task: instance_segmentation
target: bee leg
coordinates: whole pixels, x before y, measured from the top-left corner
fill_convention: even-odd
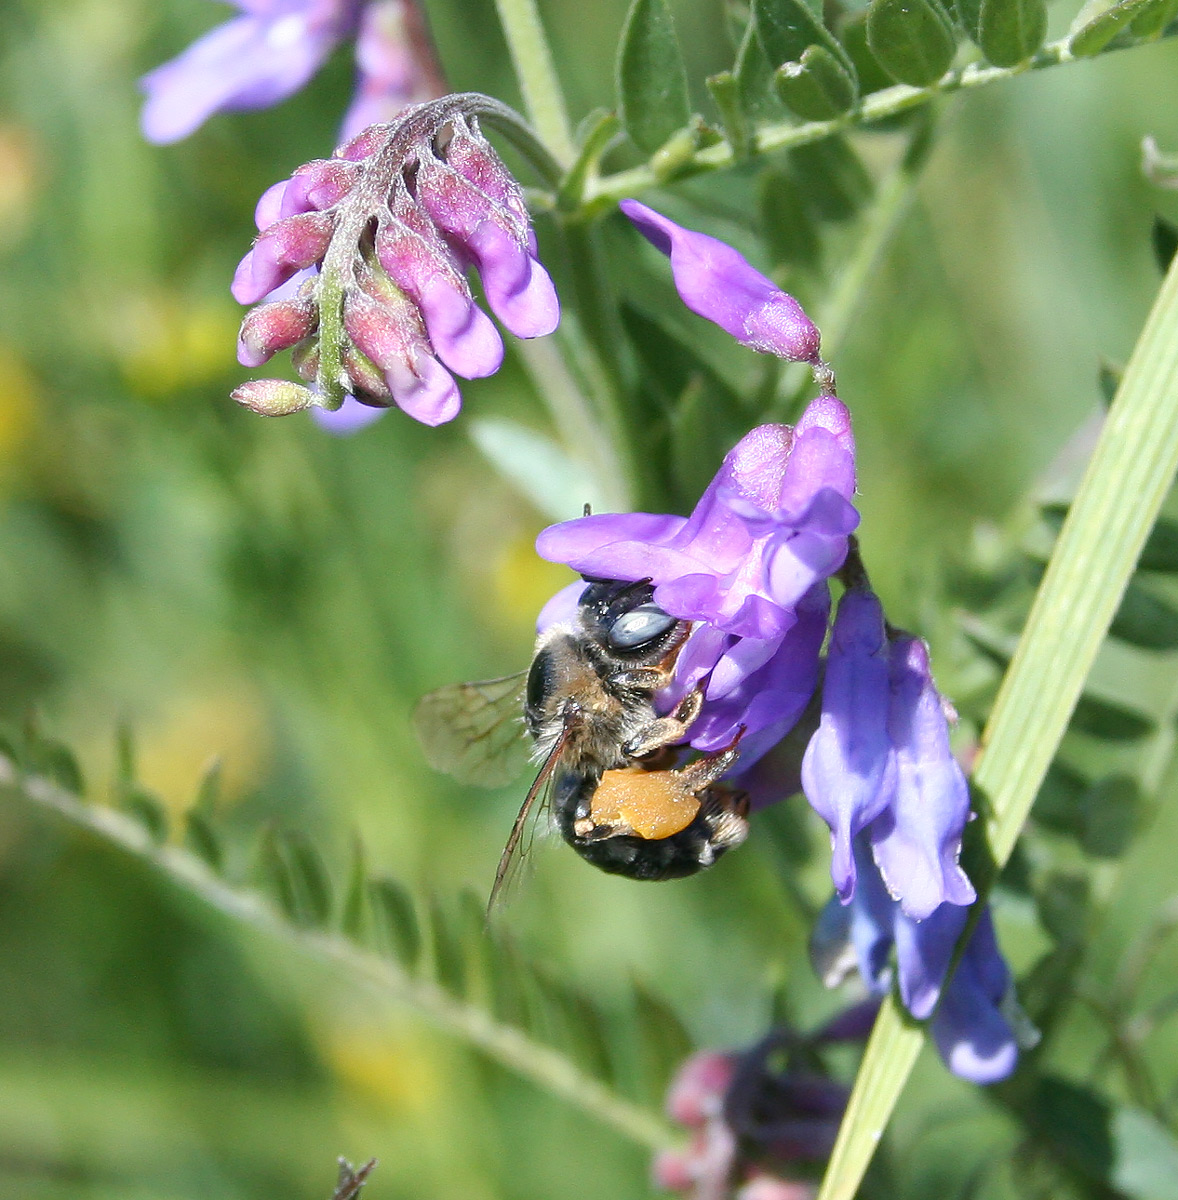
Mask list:
[[[703,689],[698,687],[683,698],[670,715],[654,720],[644,727],[641,732],[623,746],[623,753],[630,758],[644,757],[683,738],[700,713],[703,703]]]
[[[739,757],[738,746],[744,732],[743,726],[729,745],[723,749],[706,754],[680,771],[685,783],[693,792],[697,792],[715,783],[735,764]]]

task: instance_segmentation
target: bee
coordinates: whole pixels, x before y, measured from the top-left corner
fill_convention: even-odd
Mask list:
[[[541,633],[529,671],[501,679],[445,687],[424,697],[414,718],[428,761],[460,779],[494,786],[509,781],[509,757],[523,727],[534,743],[533,757],[540,765],[503,850],[488,906],[493,906],[522,851],[531,821],[548,806],[556,831],[583,857],[602,870],[642,881],[691,876],[747,837],[747,796],[719,780],[737,762],[739,737],[730,745],[677,768],[678,746],[703,708],[702,688],[690,692],[668,715],[657,713],[654,696],[671,682],[675,663],[691,628],[655,605],[649,579],[633,583],[587,578],[574,617]]]

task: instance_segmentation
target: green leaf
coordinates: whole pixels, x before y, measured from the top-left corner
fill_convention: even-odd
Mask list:
[[[1140,787],[1131,776],[1115,775],[1101,780],[1086,793],[1083,803],[1083,824],[1081,843],[1086,852],[1095,858],[1115,858],[1125,852],[1138,826],[1141,810]]]
[[[798,62],[787,62],[778,69],[775,75],[775,85],[779,96],[790,110],[804,118],[812,120],[829,120],[849,110],[858,100],[856,81],[840,60],[822,45],[812,45],[805,50]]]
[[[819,220],[838,221],[850,219],[871,197],[873,189],[871,178],[858,155],[846,137],[839,135],[791,150],[789,159],[795,178],[799,183],[804,201]]]
[[[1070,53],[1076,57],[1086,57],[1099,54],[1129,23],[1140,20],[1148,20],[1155,9],[1170,9],[1171,0],[1120,0],[1116,4],[1100,13],[1071,34],[1069,45]]]
[[[839,28],[839,38],[852,62],[858,79],[860,95],[866,95],[892,86],[893,81],[872,53],[867,41],[867,10],[861,10],[848,16]]]
[[[418,962],[421,950],[421,935],[413,904],[406,890],[392,878],[383,877],[370,881],[369,892],[373,912],[378,921],[384,945],[394,958],[408,969],[412,969]]]
[[[83,795],[85,791],[84,781],[80,766],[74,754],[63,742],[37,736],[30,744],[28,751],[28,769],[51,780],[66,790],[78,795]]]
[[[1158,518],[1146,541],[1137,564],[1137,569],[1167,573],[1178,573],[1178,520],[1163,516]],[[1043,506],[1041,511],[1045,520],[1058,532],[1068,511],[1067,505],[1053,504]],[[1108,367],[1109,372],[1119,382],[1121,376],[1114,368]]]
[[[214,758],[209,762],[200,780],[192,810],[209,818],[216,813],[220,802],[222,775],[222,766],[220,758]]]
[[[1156,523],[1147,540],[1138,563],[1139,569],[1170,573],[1178,573],[1178,521],[1162,516]]]
[[[202,812],[194,810],[188,814],[185,830],[185,844],[216,873],[220,873],[224,864],[224,855],[220,840],[209,820]]]
[[[752,10],[756,31],[770,66],[775,70],[786,63],[800,61],[808,48],[814,44],[822,47],[837,60],[855,83],[853,66],[845,50],[812,9],[802,0],[753,0]]]
[[[1112,635],[1133,645],[1150,650],[1171,650],[1178,647],[1178,610],[1169,603],[1154,595],[1135,580],[1127,588],[1110,629]]]
[[[758,211],[760,232],[774,264],[809,268],[817,265],[821,257],[821,243],[818,230],[803,201],[801,189],[791,173],[770,169],[763,172],[758,182]]]
[[[160,798],[151,791],[133,784],[125,790],[120,799],[120,807],[140,823],[156,843],[161,844],[167,840],[169,827],[167,812]]]
[[[980,42],[981,10],[983,0],[953,0],[953,7],[959,22],[969,37],[975,44]]]
[[[1036,893],[1036,906],[1040,922],[1057,943],[1068,945],[1084,941],[1088,937],[1090,902],[1090,884],[1085,875],[1053,871]]]
[[[1153,729],[1153,722],[1146,715],[1109,700],[1085,694],[1076,703],[1070,723],[1072,728],[1110,741],[1134,741],[1146,736]]]
[[[937,0],[872,0],[867,15],[867,36],[870,49],[880,64],[896,81],[916,87],[924,87],[936,83],[948,70],[956,51],[956,42],[948,16]]]
[[[1130,21],[1130,31],[1134,36],[1143,39],[1149,39],[1160,35],[1178,15],[1178,0],[1162,0],[1164,1],[1150,7]]]
[[[750,18],[737,57],[734,69],[741,104],[750,121],[774,119],[782,115],[781,106],[773,90],[772,84],[775,67],[769,60],[757,31],[755,12]]]
[[[554,520],[566,519],[570,513],[579,512],[586,501],[599,505],[591,477],[582,464],[575,461],[549,436],[510,419],[482,417],[466,423],[471,439],[487,460],[544,516]]]
[[[366,856],[361,838],[357,834],[353,839],[351,860],[340,920],[341,931],[354,941],[363,943],[367,929],[369,885]]]
[[[579,152],[560,187],[557,197],[557,208],[566,211],[575,210],[583,202],[586,182],[598,172],[602,157],[620,131],[620,122],[616,114],[602,109],[596,109],[586,117],[578,131]]]
[[[621,37],[616,72],[616,82],[620,117],[624,128],[634,143],[647,154],[654,154],[676,131],[688,125],[690,113],[686,72],[667,0],[632,0]]]
[[[448,916],[437,899],[431,897],[428,906],[429,926],[430,968],[435,979],[449,994],[460,998],[466,996],[468,980],[460,938]]]
[[[116,729],[115,762],[116,785],[128,786],[136,781],[136,756],[133,730],[129,724],[121,722]]]
[[[671,1074],[693,1049],[693,1041],[676,1013],[660,998],[636,981],[632,988],[639,1058],[645,1093],[656,1104],[662,1100]]]
[[[751,149],[749,124],[742,98],[740,84],[735,72],[724,71],[707,77],[705,83],[719,113],[725,136],[732,147],[734,155],[738,160],[747,158]]]
[[[1119,387],[1123,374],[1123,367],[1113,363],[1106,359],[1102,359],[1098,375],[1098,384],[1102,400],[1106,409],[1111,404]]]
[[[330,919],[331,907],[330,882],[323,862],[316,849],[304,835],[295,832],[285,833],[270,828],[264,837],[260,850],[259,865],[263,880],[285,914],[293,923],[308,927],[323,925]]]
[[[1164,274],[1168,269],[1178,250],[1178,227],[1160,215],[1155,215],[1151,233],[1152,248],[1160,271]]]
[[[990,62],[998,66],[1013,67],[1027,60],[1039,50],[1045,38],[1047,26],[1047,10],[1045,0],[981,0],[978,13],[977,34],[974,39]]]
[[[1112,1127],[1115,1150],[1115,1161],[1110,1182],[1119,1193],[1142,1200],[1178,1200],[1178,1143],[1172,1133],[1148,1113],[1128,1107],[1119,1107],[1113,1118]]]

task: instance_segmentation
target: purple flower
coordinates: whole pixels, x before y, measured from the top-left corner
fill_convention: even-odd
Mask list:
[[[779,639],[796,623],[795,605],[816,585],[838,570],[847,554],[847,539],[860,520],[851,500],[855,486],[854,447],[848,411],[835,396],[820,396],[807,407],[796,427],[763,424],[747,434],[729,454],[689,518],[643,513],[593,515],[558,524],[542,532],[536,544],[539,555],[593,576],[624,580],[650,579],[655,585],[654,600],[666,611],[682,619],[705,622],[717,632],[764,641]]]
[[[840,602],[827,655],[821,722],[807,747],[802,766],[802,784],[810,803],[831,828],[832,852],[831,876],[841,900],[848,902],[854,892],[855,868],[851,840],[883,811],[895,794],[896,760],[888,737],[887,720],[890,694],[888,648],[882,609],[877,597],[867,589],[848,589]]]
[[[820,336],[796,300],[752,267],[735,249],[715,238],[683,228],[636,200],[622,200],[619,206],[648,241],[670,257],[673,278],[682,300],[690,310],[720,326],[743,345],[792,361],[819,363]]]
[[[355,95],[342,123],[341,139],[348,140],[374,124],[390,122],[407,107],[441,96],[447,90],[438,69],[421,12],[414,0],[371,0],[362,13],[355,51],[358,75]]]
[[[339,42],[355,28],[360,0],[230,0],[244,14],[211,30],[177,57],[143,77],[141,85],[148,98],[141,117],[144,136],[154,143],[171,143],[188,136],[216,112],[265,108],[286,99],[309,81]]]
[[[827,974],[820,963],[841,962],[843,945],[851,949],[863,982],[878,996],[887,992],[891,979],[889,963],[894,948],[899,992],[906,1009],[919,1020],[931,1019],[930,1029],[943,1059],[954,1073],[975,1083],[988,1084],[1006,1077],[1017,1064],[1018,1040],[1004,1014],[1012,984],[1009,970],[998,947],[988,906],[983,909],[951,979],[944,980],[969,915],[969,907],[945,902],[922,921],[912,920],[888,894],[874,865],[866,834],[859,834],[853,845],[859,881],[850,904],[844,907],[836,896],[821,916],[812,941],[812,953],[828,987],[839,981],[839,973]]]
[[[516,337],[550,334],[560,317],[553,284],[535,256],[535,243],[522,191],[480,132],[476,111],[490,102],[476,96],[456,96],[410,108],[391,124],[374,126],[340,148],[332,159],[311,162],[265,192],[255,212],[260,234],[234,274],[233,295],[245,305],[268,299],[244,319],[239,344],[239,361],[257,367],[279,350],[292,348],[296,370],[310,385],[306,403],[335,411],[346,394],[376,410],[394,403],[423,424],[437,425],[456,417],[462,403],[453,375],[474,379],[496,372],[503,358],[503,341],[491,320],[476,304],[465,273],[471,264],[479,270],[489,307]],[[274,301],[273,293],[305,272],[295,296]],[[328,426],[339,432],[359,426],[343,417]]]
[[[843,903],[850,901],[856,885],[856,866],[851,851],[853,838],[869,827],[875,863],[889,892],[915,920],[927,918],[940,904],[969,905],[976,893],[958,863],[962,834],[970,812],[968,785],[950,750],[945,706],[933,682],[925,643],[906,635],[889,640],[879,600],[867,587],[849,588],[840,603],[827,658],[820,726],[807,747],[802,766],[802,785],[811,804],[832,829],[832,879]]]

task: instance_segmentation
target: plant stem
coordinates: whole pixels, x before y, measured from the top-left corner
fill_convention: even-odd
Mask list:
[[[989,851],[988,867],[973,879],[982,896],[1008,859],[1072,713],[1093,662],[1178,466],[1178,262],[1175,258],[1136,345],[1104,427],[1056,545],[984,733],[973,785],[984,798],[984,829]],[[895,1000],[888,998],[874,1030],[817,1200],[852,1200],[923,1042],[922,1029],[899,1014]]]
[[[10,760],[0,755],[0,787],[3,793],[50,811],[155,867],[176,885],[239,922],[285,941],[341,970],[345,979],[366,981],[387,998],[406,1003],[436,1027],[471,1044],[499,1064],[575,1105],[627,1138],[653,1150],[669,1148],[679,1141],[676,1132],[655,1114],[622,1098],[555,1050],[536,1042],[516,1027],[499,1022],[489,1012],[454,998],[432,981],[411,977],[394,961],[368,951],[336,933],[299,927],[286,920],[257,892],[232,886],[217,876],[198,858],[184,849],[155,842],[143,826],[114,809],[92,805],[43,778],[23,775]]]
[[[535,0],[496,0],[497,10],[530,121],[553,155],[567,168],[575,158],[575,149],[563,96]]]
[[[858,107],[841,116],[827,121],[779,122],[759,127],[753,139],[752,152],[762,154],[812,143],[851,128],[898,114],[951,92],[980,87],[1030,71],[1047,68],[1078,60],[1071,54],[1066,37],[1047,45],[1027,63],[1008,68],[972,63],[949,71],[937,83],[922,88],[898,85],[868,95]],[[590,181],[586,191],[585,208],[597,211],[654,186],[666,183],[648,163]],[[722,140],[692,154],[677,173],[676,177],[729,168],[737,163],[738,157],[730,141]],[[1125,48],[1114,44],[1109,50]]]

